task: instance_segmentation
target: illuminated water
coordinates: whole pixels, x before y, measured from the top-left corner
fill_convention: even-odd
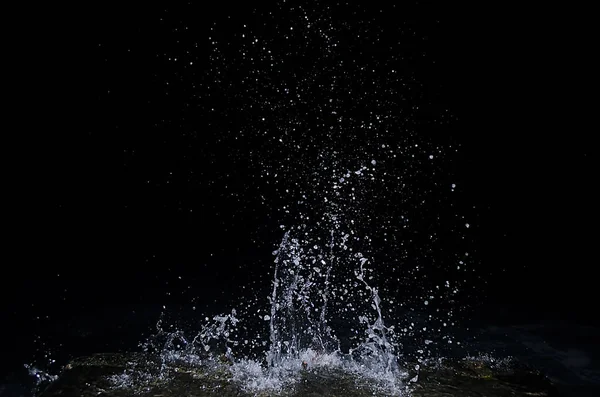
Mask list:
[[[220,138],[211,144],[225,146],[231,169],[247,166],[251,181],[226,197],[246,194],[261,197],[268,216],[281,222],[277,233],[281,240],[265,273],[253,274],[245,285],[232,286],[229,308],[221,313],[195,311],[195,324],[183,324],[170,316],[167,306],[153,334],[140,344],[141,356],[124,357],[116,373],[102,374],[103,392],[125,395],[147,392],[153,387],[175,382],[182,373],[233,395],[238,392],[253,395],[301,395],[311,382],[326,395],[338,386],[371,395],[406,396],[418,385],[421,368],[437,366],[445,357],[443,352],[464,343],[456,334],[460,311],[466,308],[476,263],[469,245],[470,220],[453,207],[459,189],[450,170],[458,145],[418,134],[423,125],[445,126],[453,120],[452,112],[428,101],[424,84],[414,76],[411,49],[419,39],[413,31],[390,24],[384,35],[377,19],[361,20],[357,12],[339,22],[326,6],[315,11],[282,3],[278,6],[279,20],[270,14],[256,16],[256,24],[241,24],[233,31],[211,27],[209,71],[188,85],[196,87],[188,102],[200,105],[194,111],[203,124],[189,128],[194,131],[217,119],[225,119],[214,129]],[[236,177],[233,172],[215,168],[213,178],[225,186]],[[44,385],[57,378],[38,368],[28,368]],[[176,77],[194,75],[194,58],[175,72]],[[429,118],[420,125],[423,115],[423,107],[431,106]],[[198,137],[197,150],[207,150],[203,141]],[[215,104],[213,95],[228,98]],[[232,213],[245,204],[240,198]]]
[[[266,296],[241,296],[236,307],[225,313],[209,316],[198,313],[197,317],[204,318],[200,326],[184,327],[165,317],[158,322],[155,333],[141,344],[142,352],[153,359],[131,360],[122,373],[109,376],[111,390],[128,390],[132,393],[157,384],[171,383],[182,370],[220,379],[249,394],[281,395],[298,392],[310,374],[315,375],[314,385],[328,378],[335,382],[348,382],[360,390],[382,395],[407,395],[410,383],[418,380],[419,367],[430,361],[435,344],[432,340],[415,338],[417,326],[424,333],[428,326],[453,322],[451,312],[428,316],[424,324],[416,325],[416,316],[400,319],[387,316],[393,304],[376,283],[377,273],[369,257],[362,252],[372,250],[370,238],[362,232],[357,220],[364,216],[363,205],[357,197],[365,197],[366,181],[374,179],[377,171],[376,160],[371,160],[353,169],[332,168],[330,178],[323,178],[322,189],[315,194],[323,203],[319,218],[311,219],[314,209],[305,212],[299,205],[298,218],[302,223],[284,228],[282,240],[273,254],[271,292]],[[425,298],[425,307],[428,300],[441,299],[456,292],[447,281],[435,294]],[[401,338],[412,339],[411,346],[417,351],[409,365],[404,354]],[[441,343],[453,342],[451,332],[439,329]]]
[[[335,370],[363,379],[374,390],[389,395],[401,395],[406,388],[408,373],[402,367],[398,354],[400,346],[396,339],[395,325],[387,324],[382,311],[386,308],[377,286],[373,285],[369,260],[354,247],[362,239],[355,233],[342,208],[337,205],[335,198],[342,196],[351,184],[351,180],[368,176],[367,166],[357,170],[344,172],[347,179],[335,177],[332,188],[335,193],[328,201],[327,211],[318,227],[306,223],[286,231],[278,248],[275,252],[272,287],[267,306],[253,303],[209,319],[196,334],[187,334],[181,330],[165,331],[161,322],[158,326],[158,334],[144,344],[144,350],[159,352],[162,362],[158,377],[163,376],[169,365],[196,365],[206,368],[207,363],[227,361],[232,380],[244,391],[276,393],[294,389],[304,373],[320,369]],[[264,334],[255,328],[248,331],[243,321],[252,316],[258,316],[269,327]],[[114,378],[115,387],[136,387],[130,379],[141,376],[132,372]],[[314,237],[320,227],[327,239]]]

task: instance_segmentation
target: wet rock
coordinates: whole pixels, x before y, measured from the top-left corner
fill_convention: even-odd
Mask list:
[[[515,363],[508,365],[496,366],[484,361],[472,360],[456,360],[446,362],[437,366],[425,367],[419,373],[418,381],[413,384],[411,396],[416,397],[440,397],[444,396],[481,397],[528,396],[560,397],[555,388],[545,376],[537,371]]]
[[[40,393],[39,397],[89,397],[93,396],[108,397],[122,397],[134,395],[142,397],[204,397],[217,396],[221,397],[264,396],[336,396],[353,397],[390,395],[381,391],[375,383],[338,369],[330,368],[298,369],[296,382],[278,393],[270,392],[253,393],[245,392],[240,385],[233,382],[229,363],[223,363],[218,359],[199,364],[177,364],[161,365],[159,358],[140,354],[101,354],[77,359],[68,364],[57,380]],[[469,359],[438,362],[427,365],[421,365],[404,379],[403,395],[418,397],[475,397],[534,396],[555,397],[559,396],[549,380],[536,371],[517,364],[498,365],[481,360]]]

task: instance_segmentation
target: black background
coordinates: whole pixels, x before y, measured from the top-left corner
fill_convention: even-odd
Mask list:
[[[169,98],[152,75],[160,66],[155,58],[157,49],[168,45],[170,27],[156,23],[159,18],[177,22],[179,14],[196,13],[198,34],[207,35],[210,23],[217,18],[233,25],[243,20],[253,6],[199,5],[190,6],[96,7],[66,11],[72,17],[56,19],[49,30],[37,36],[36,62],[29,73],[42,81],[31,93],[36,99],[26,114],[37,134],[25,134],[19,169],[26,171],[16,185],[18,213],[7,213],[18,218],[9,234],[9,249],[15,253],[5,258],[2,281],[2,328],[11,344],[6,362],[26,362],[36,347],[33,338],[58,324],[101,308],[140,305],[187,304],[210,305],[237,292],[227,289],[258,271],[268,271],[272,248],[281,236],[277,223],[256,203],[247,204],[256,210],[236,219],[227,214],[233,203],[182,180],[148,186],[146,179],[167,181],[169,172],[179,176],[187,170],[209,166],[203,155],[219,158],[221,149],[188,148],[186,139],[154,126],[163,119],[175,119],[180,109],[185,87],[175,88]],[[592,130],[585,120],[592,107],[584,102],[586,62],[579,49],[587,26],[562,10],[528,11],[510,6],[461,7],[423,2],[403,6],[413,25],[425,28],[431,37],[428,49],[437,63],[417,70],[436,103],[449,105],[458,117],[448,133],[462,145],[455,171],[462,194],[461,210],[473,215],[473,236],[482,269],[495,269],[483,292],[485,303],[473,316],[494,322],[495,306],[514,308],[512,322],[522,316],[530,321],[550,315],[575,323],[598,323],[590,304],[597,301],[593,244],[595,222]],[[178,273],[183,277],[180,285],[164,284]],[[182,152],[190,154],[194,162],[181,161]],[[131,157],[132,147],[147,157]],[[188,292],[166,295],[170,291],[180,291],[190,285]]]

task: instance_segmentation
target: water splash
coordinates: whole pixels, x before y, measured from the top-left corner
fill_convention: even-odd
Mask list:
[[[300,379],[303,371],[334,368],[372,380],[391,395],[402,393],[405,375],[400,358],[402,338],[412,341],[421,360],[440,338],[448,338],[453,316],[451,299],[459,290],[468,265],[466,254],[455,257],[461,276],[451,278],[448,263],[436,264],[434,251],[441,236],[453,234],[442,228],[437,203],[457,188],[446,181],[446,148],[427,141],[414,132],[423,115],[416,104],[427,103],[421,83],[408,68],[411,63],[402,57],[405,47],[399,41],[419,40],[413,32],[402,32],[395,20],[382,36],[378,19],[353,23],[354,16],[339,24],[332,12],[278,4],[281,20],[265,15],[227,39],[211,27],[210,73],[189,85],[199,88],[193,95],[203,106],[189,107],[210,125],[215,119],[238,120],[238,124],[224,123],[213,126],[219,145],[226,145],[228,167],[210,166],[225,182],[234,178],[229,169],[246,169],[252,183],[227,197],[251,196],[256,188],[270,217],[280,221],[285,232],[276,253],[268,302],[245,302],[229,313],[209,316],[195,330],[184,330],[160,320],[155,334],[142,345],[143,352],[155,356],[154,370],[134,365],[113,383],[120,387],[168,380],[174,366],[198,367],[223,372],[248,390],[283,390]],[[381,280],[381,266],[388,265],[389,280]],[[261,23],[274,25],[272,35],[265,33]],[[370,62],[365,53],[369,47],[377,50]],[[405,317],[383,314],[406,309]],[[447,109],[442,109],[438,119],[451,118]],[[235,101],[222,101],[214,101],[220,94]],[[258,316],[260,325],[244,325]],[[406,289],[404,297],[389,290]],[[197,147],[212,147],[199,141]]]
[[[58,375],[52,374],[31,364],[24,364],[24,366],[27,371],[29,375],[35,379],[35,387],[39,387],[41,385],[53,382],[58,379]]]
[[[158,373],[149,374],[132,369],[112,380],[119,387],[131,387],[132,382],[167,381],[173,366],[193,367],[223,373],[245,391],[279,393],[294,386],[307,371],[335,370],[364,381],[374,390],[384,391],[388,395],[400,395],[405,389],[406,372],[400,367],[397,352],[399,347],[393,326],[386,326],[379,289],[373,285],[369,260],[358,248],[368,248],[368,239],[360,239],[353,228],[352,213],[338,202],[344,200],[343,190],[356,191],[352,185],[360,186],[360,179],[370,176],[364,166],[354,172],[344,171],[345,178],[335,177],[333,185],[337,191],[322,209],[321,221],[314,224],[306,222],[286,230],[275,254],[271,292],[268,298],[268,310],[262,311],[262,320],[269,323],[267,344],[264,334],[257,333],[249,342],[241,333],[247,312],[240,315],[233,309],[230,314],[209,317],[192,338],[172,325],[165,327],[163,318],[157,324],[157,333],[142,345],[144,352],[158,356]],[[247,345],[263,350],[263,360],[259,354],[250,358],[242,353]],[[300,212],[299,219],[309,218]],[[356,177],[353,183],[350,174]]]

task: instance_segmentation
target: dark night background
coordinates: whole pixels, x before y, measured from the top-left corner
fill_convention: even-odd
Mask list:
[[[8,241],[15,254],[4,259],[0,321],[5,336],[2,363],[6,370],[30,361],[40,342],[33,343],[38,334],[62,342],[69,339],[63,325],[89,315],[107,324],[131,307],[143,318],[130,330],[131,344],[156,320],[153,308],[145,318],[141,308],[193,303],[199,307],[218,306],[232,294],[231,285],[240,285],[255,272],[269,272],[272,250],[282,236],[277,221],[250,190],[242,192],[246,208],[231,210],[238,204],[227,193],[246,182],[248,172],[227,160],[225,145],[218,143],[218,135],[184,108],[190,88],[176,83],[167,91],[159,74],[167,67],[156,54],[173,49],[174,30],[184,19],[199,38],[198,55],[209,50],[205,39],[213,20],[233,26],[243,22],[254,5],[223,5],[166,6],[70,10],[77,16],[39,39],[48,48],[40,52],[39,71],[47,82],[40,94],[39,113],[31,123],[44,134],[35,142],[27,179],[22,180],[24,209]],[[579,31],[553,21],[559,10],[520,12],[513,8],[440,6],[429,2],[409,3],[395,14],[385,14],[386,22],[408,15],[409,24],[430,37],[424,48],[436,62],[411,64],[419,80],[424,82],[425,101],[450,108],[457,117],[448,127],[422,131],[441,142],[451,140],[461,145],[453,170],[461,194],[454,210],[467,214],[473,226],[470,230],[482,273],[489,274],[487,285],[480,284],[481,304],[473,309],[471,319],[492,322],[534,322],[552,318],[576,325],[598,325],[595,270],[596,182],[591,166],[595,150],[585,115],[591,111],[582,96],[584,63],[576,45]],[[195,127],[201,139],[180,133],[179,116]],[[71,346],[74,352],[100,350],[100,342]],[[226,174],[236,175],[233,179],[219,179]]]

